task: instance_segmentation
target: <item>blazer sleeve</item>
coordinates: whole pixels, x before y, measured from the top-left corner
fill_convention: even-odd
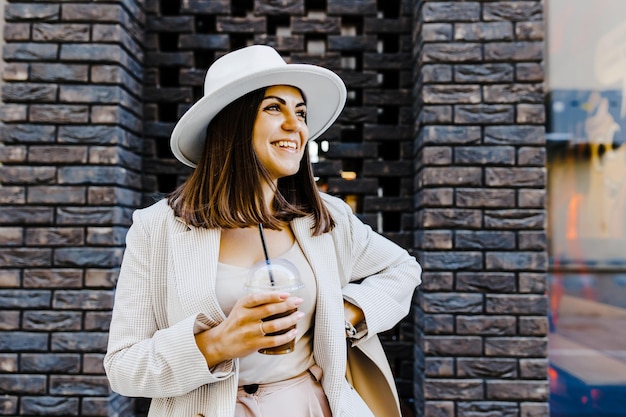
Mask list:
[[[390,329],[409,313],[415,288],[421,283],[421,268],[417,260],[403,248],[373,230],[354,215],[348,205],[342,202],[343,214],[337,217],[339,232],[344,240],[342,246],[350,249],[343,255],[351,261],[342,261],[344,273],[350,280],[343,288],[343,297],[358,306],[363,310],[368,331],[366,335],[355,343],[366,340],[371,336]]]
[[[212,373],[208,368],[203,356],[195,343],[195,334],[205,328],[208,320],[201,314],[184,319],[166,328],[158,328],[155,309],[165,306],[155,306],[153,285],[159,285],[158,278],[165,280],[164,271],[157,271],[152,258],[152,245],[164,243],[153,241],[142,221],[140,211],[133,213],[133,224],[127,233],[126,248],[117,284],[107,351],[104,360],[104,367],[111,386],[112,390],[126,396],[149,397],[171,397],[185,394],[205,384],[217,381],[229,376],[233,367],[232,360],[219,367],[222,372]]]

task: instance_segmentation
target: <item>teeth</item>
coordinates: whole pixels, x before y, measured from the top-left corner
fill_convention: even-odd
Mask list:
[[[277,144],[277,146],[281,147],[285,147],[295,149],[297,149],[297,144],[293,142],[289,141],[278,141]]]

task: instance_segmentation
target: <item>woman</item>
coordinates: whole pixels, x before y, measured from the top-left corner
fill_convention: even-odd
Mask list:
[[[405,250],[379,235],[358,220],[342,200],[317,192],[308,154],[308,141],[322,134],[336,120],[345,103],[346,89],[340,78],[329,70],[312,65],[286,64],[273,48],[256,45],[232,52],[217,60],[207,71],[204,96],[182,116],[170,137],[174,156],[196,170],[169,198],[134,213],[116,292],[108,349],[104,363],[113,390],[123,395],[153,398],[149,416],[252,416],[281,417],[374,416],[370,408],[346,380],[346,339],[363,349],[378,342],[376,334],[391,328],[408,313],[413,292],[420,281],[420,266]],[[284,258],[295,264],[306,285],[303,295],[275,292],[246,294],[243,283],[250,268],[266,257],[259,232],[263,230],[269,259]],[[257,350],[282,345],[295,338],[296,344],[292,354],[262,355]],[[298,309],[286,317],[263,321],[269,316]],[[384,358],[378,364],[389,378],[388,365]],[[289,330],[294,324],[297,328],[277,335],[267,334]]]

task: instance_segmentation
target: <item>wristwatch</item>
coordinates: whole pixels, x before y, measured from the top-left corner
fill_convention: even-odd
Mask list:
[[[353,338],[355,337],[357,333],[357,329],[353,326],[351,322],[346,319],[345,322],[345,328],[346,334],[348,338]]]

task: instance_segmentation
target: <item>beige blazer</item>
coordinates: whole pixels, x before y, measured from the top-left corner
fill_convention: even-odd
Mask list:
[[[233,417],[238,383],[238,359],[230,360],[210,370],[195,343],[194,334],[224,321],[225,316],[217,302],[215,285],[219,246],[220,230],[190,227],[174,216],[167,202],[163,200],[147,208],[135,211],[127,237],[127,245],[117,285],[108,346],[104,364],[112,390],[126,396],[153,398],[148,416],[171,417]],[[372,415],[364,402],[346,380],[346,349],[344,325],[343,298],[348,299],[364,310],[368,331],[361,343],[392,327],[408,314],[414,290],[420,283],[421,268],[413,257],[397,245],[375,233],[353,215],[349,207],[340,199],[323,194],[323,198],[337,224],[333,231],[316,237],[311,237],[312,218],[295,219],[291,225],[296,238],[313,269],[317,282],[317,298],[314,335],[314,357],[323,372],[322,384],[335,417],[366,417]]]

